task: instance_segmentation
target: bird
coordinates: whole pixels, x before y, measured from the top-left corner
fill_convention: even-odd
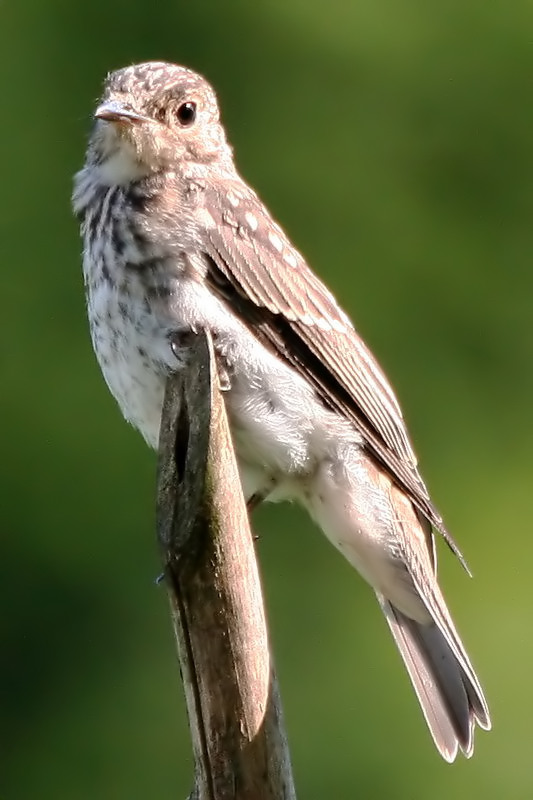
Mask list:
[[[180,346],[180,334],[206,330],[212,335],[218,368],[224,376],[224,397],[245,498],[249,502],[291,500],[302,505],[332,543],[373,589],[406,667],[436,747],[445,760],[453,763],[459,751],[467,757],[473,754],[475,726],[490,730],[490,714],[481,686],[453,622],[437,580],[435,540],[439,533],[462,561],[462,556],[425,486],[396,396],[382,369],[331,292],[312,269],[238,171],[222,124],[216,92],[204,77],[181,65],[152,61],[109,72],[96,110],[83,168],[74,176],[73,209],[80,223],[84,280],[91,339],[103,375],[125,418],[139,430],[152,448],[157,448],[166,378],[187,362],[187,345]]]

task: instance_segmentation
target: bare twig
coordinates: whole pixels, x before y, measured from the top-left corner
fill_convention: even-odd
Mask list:
[[[159,541],[161,545],[189,717],[195,763],[195,786],[191,799],[202,800],[295,800],[295,793],[276,680],[270,657],[262,599],[255,554],[223,401],[220,392],[211,341],[207,333],[191,336],[189,365],[168,380],[160,434],[157,511]]]

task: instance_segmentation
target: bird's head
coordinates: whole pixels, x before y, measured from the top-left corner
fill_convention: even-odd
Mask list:
[[[165,170],[172,169],[185,160],[200,164],[223,158],[230,153],[219,118],[217,99],[213,89],[203,77],[184,67],[162,62],[148,62],[112,72],[106,79],[103,95],[95,112],[95,125],[90,139],[89,158],[94,165],[98,165],[102,180],[108,184],[123,183]]]

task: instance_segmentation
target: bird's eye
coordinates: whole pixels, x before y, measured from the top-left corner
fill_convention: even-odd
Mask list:
[[[183,126],[189,126],[193,124],[196,118],[197,107],[195,102],[186,102],[181,104],[178,108],[176,113],[176,117],[179,123]]]

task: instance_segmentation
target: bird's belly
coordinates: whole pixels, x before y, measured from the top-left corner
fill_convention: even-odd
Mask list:
[[[277,398],[263,383],[250,379],[247,369],[232,365],[231,385],[222,395],[226,405],[245,496],[272,489],[272,500],[295,495],[297,485],[311,469],[311,460],[308,431],[300,418],[301,409],[287,406],[282,396]],[[104,377],[126,420],[139,430],[151,447],[157,449],[166,377],[171,371],[179,368],[179,364],[165,336],[154,354],[155,338],[138,325],[128,321],[121,320],[112,325],[97,326],[93,335],[93,345]]]

